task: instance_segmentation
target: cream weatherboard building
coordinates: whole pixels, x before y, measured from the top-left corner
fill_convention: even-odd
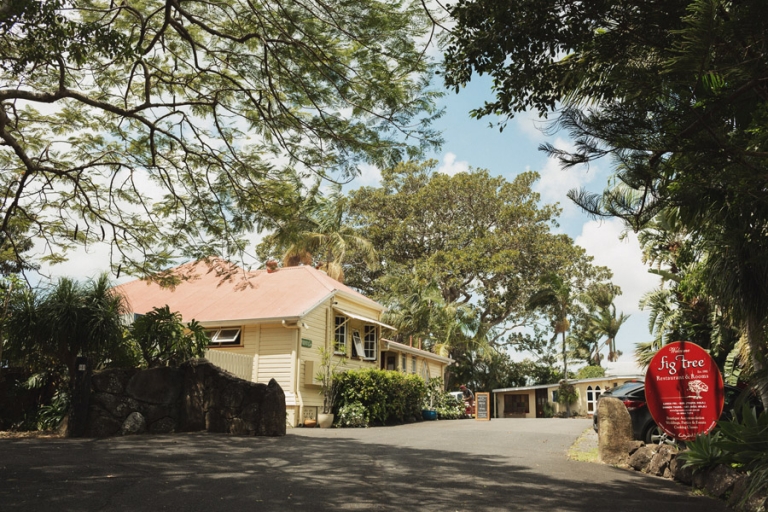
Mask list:
[[[495,417],[500,418],[537,418],[545,417],[545,409],[548,405],[554,413],[565,413],[566,407],[558,402],[557,396],[559,383],[521,387],[497,389],[492,390],[495,403]],[[606,363],[606,376],[596,378],[568,380],[569,384],[573,385],[578,395],[578,399],[570,408],[572,414],[592,416],[596,410],[598,400],[602,393],[627,382],[644,379],[644,372],[633,364]]]
[[[120,285],[116,289],[125,296],[134,315],[146,314],[155,307],[169,306],[171,311],[180,312],[185,323],[195,319],[206,329],[212,341],[206,357],[216,364],[249,381],[267,383],[274,377],[286,395],[287,425],[296,427],[306,419],[315,419],[322,404],[319,384],[315,377],[320,368],[320,348],[325,347],[334,351],[334,358],[344,356],[348,359],[342,369],[375,368],[419,374],[426,378],[443,376],[452,360],[418,348],[388,340],[383,336],[395,330],[381,321],[383,306],[310,266],[287,267],[270,270],[246,271],[222,260],[186,264],[169,271],[169,275],[179,278],[173,287],[161,287],[157,283],[139,280]]]

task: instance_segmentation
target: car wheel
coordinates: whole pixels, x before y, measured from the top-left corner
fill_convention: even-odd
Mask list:
[[[665,436],[663,431],[655,424],[651,424],[646,430],[643,439],[646,444],[660,444]]]

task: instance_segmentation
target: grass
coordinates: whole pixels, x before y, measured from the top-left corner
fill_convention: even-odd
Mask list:
[[[589,426],[569,449],[567,455],[569,459],[582,462],[598,463],[599,459],[598,448],[596,438],[596,433]]]

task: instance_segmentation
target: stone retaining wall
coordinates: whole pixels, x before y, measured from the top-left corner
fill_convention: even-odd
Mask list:
[[[161,433],[202,431],[261,436],[281,436],[286,434],[286,409],[284,392],[274,378],[267,384],[249,382],[238,378],[213,365],[205,359],[192,359],[178,368],[126,369],[109,369],[94,374],[91,381],[91,391],[85,435],[89,437],[105,437],[138,433]]]

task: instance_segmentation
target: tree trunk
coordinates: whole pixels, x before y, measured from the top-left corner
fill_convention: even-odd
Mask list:
[[[754,371],[757,376],[757,381],[756,392],[760,398],[764,407],[768,408],[768,377],[764,373],[766,368],[764,355],[765,345],[765,339],[764,332],[761,328],[761,322],[753,315],[749,315],[746,322],[747,338],[750,350],[750,355]]]
[[[564,375],[564,379],[567,384],[568,378],[567,363],[566,342],[566,338],[565,331],[562,332],[563,348],[563,353]],[[569,418],[571,414],[570,402],[566,400],[566,413]]]

